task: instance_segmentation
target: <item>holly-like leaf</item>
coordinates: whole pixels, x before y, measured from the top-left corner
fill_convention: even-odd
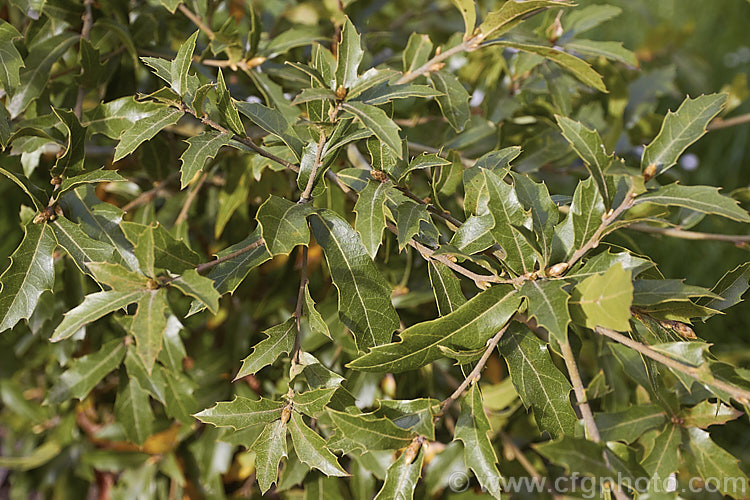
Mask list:
[[[0,20],[0,82],[7,95],[12,95],[20,83],[20,79],[19,75],[20,69],[24,67],[24,63],[19,52],[14,45],[13,40],[23,37],[12,25],[4,20]]]
[[[223,119],[223,122],[227,124],[230,130],[241,136],[245,136],[246,132],[239,115],[235,101],[231,98],[224,79],[222,70],[219,69],[217,77],[217,85],[216,89],[218,100],[217,107]]]
[[[513,231],[513,226],[523,226],[530,223],[530,217],[524,210],[512,186],[504,182],[501,176],[490,170],[483,170],[489,195],[488,207],[495,221],[491,233],[496,241],[506,253],[505,263],[515,271],[522,274],[533,270],[534,264],[534,251],[528,241],[517,231]]]
[[[591,65],[579,58],[555,48],[544,46],[501,41],[502,42],[493,42],[499,45],[541,56],[555,63],[568,71],[580,81],[586,85],[602,92],[608,92],[601,75],[594,70]]]
[[[148,278],[142,274],[137,272],[131,271],[119,264],[108,262],[94,262],[87,265],[97,282],[104,284],[112,288],[112,291],[124,292],[129,291],[142,291],[146,289]]]
[[[387,418],[376,418],[366,415],[357,415],[336,411],[329,408],[327,412],[336,428],[336,436],[345,438],[352,441],[364,450],[390,450],[397,449],[407,446],[415,436],[412,432],[399,428]]]
[[[474,473],[482,487],[486,489],[493,497],[500,499],[500,481],[501,477],[496,465],[498,460],[491,441],[489,437],[490,425],[484,410],[481,393],[476,383],[473,383],[462,402],[460,415],[456,424],[455,439],[462,441],[464,446],[464,459],[466,464]]]
[[[171,88],[179,95],[184,97],[189,90],[188,79],[188,74],[194,51],[197,38],[200,31],[196,30],[180,47],[175,58],[171,63]]]
[[[311,209],[308,205],[295,203],[279,197],[271,195],[258,210],[257,217],[266,246],[271,255],[288,255],[297,245],[309,245],[310,235],[306,217],[311,213]]]
[[[405,74],[412,72],[426,63],[432,53],[433,45],[428,35],[413,33],[410,36],[402,56],[403,70]]]
[[[568,474],[585,475],[601,478],[610,477],[612,473],[604,459],[604,450],[602,444],[592,442],[584,439],[565,436],[556,441],[550,441],[533,446],[537,451],[552,462],[563,466]]]
[[[436,319],[419,323],[408,328],[400,333],[400,341],[372,348],[367,354],[352,361],[348,366],[357,370],[383,372],[401,372],[418,368],[442,357],[440,346],[472,350],[484,346],[487,340],[501,329],[518,308],[522,298],[508,285],[496,285],[482,292],[449,314]]]
[[[360,35],[348,17],[346,17],[338,46],[337,57],[337,65],[335,74],[337,86],[342,86],[347,89],[351,87],[356,83],[358,74],[358,69],[364,54],[364,52],[361,47]]]
[[[85,149],[85,142],[86,133],[75,114],[71,111],[53,108],[53,112],[60,120],[67,133],[67,136],[64,154],[58,158],[51,172],[56,175],[63,173],[67,176],[73,176],[82,172],[84,167]]]
[[[721,297],[716,295],[707,289],[702,287],[684,284],[682,280],[673,280],[669,279],[661,280],[638,279],[633,282],[633,305],[645,306],[668,301],[686,301],[692,298],[703,297],[714,299],[721,299]]]
[[[58,200],[65,192],[85,184],[96,184],[106,182],[126,182],[127,180],[116,171],[112,170],[99,169],[71,177],[64,178],[55,194]]]
[[[464,22],[465,30],[464,39],[471,37],[474,32],[476,24],[476,6],[474,0],[452,0],[452,2],[460,12]]]
[[[287,430],[287,425],[280,419],[266,425],[261,433],[251,447],[256,454],[256,475],[261,493],[265,493],[277,479],[279,465],[282,458],[287,456],[287,442],[286,438]]]
[[[162,338],[167,325],[167,314],[169,307],[166,298],[166,289],[161,289],[152,291],[141,292],[136,312],[131,323],[130,332],[135,337],[136,347],[136,354],[143,360],[147,370],[150,374],[162,345]]]
[[[397,227],[398,231],[397,236],[400,251],[406,247],[413,237],[420,233],[420,225],[422,222],[431,223],[431,219],[426,205],[409,202],[405,202],[398,206],[397,213]]]
[[[390,299],[391,291],[389,286],[375,266],[354,229],[344,220],[334,212],[329,210],[319,210],[309,217],[316,241],[323,249],[331,276],[339,294],[339,317],[353,332],[359,350],[389,342],[394,331],[399,325],[399,319]]]
[[[385,203],[387,199],[388,184],[375,181],[369,181],[365,187],[359,192],[359,196],[353,210],[357,215],[355,225],[355,229],[359,234],[366,249],[371,258],[374,259],[381,244],[383,231],[386,226]]]
[[[124,130],[115,151],[113,161],[115,162],[134,152],[142,143],[153,138],[159,132],[166,127],[175,124],[183,114],[180,110],[168,107],[163,107],[154,111],[147,116],[141,119],[131,127]]]
[[[137,379],[133,378],[120,377],[119,386],[115,403],[115,416],[122,425],[128,440],[141,446],[153,432],[153,423],[155,419],[150,405],[148,393],[140,386]]]
[[[214,407],[206,409],[194,415],[201,421],[219,427],[229,427],[238,430],[257,425],[267,424],[280,419],[285,403],[264,398],[256,400],[237,396],[232,402],[219,402]]]
[[[603,441],[623,441],[630,444],[647,431],[653,428],[660,427],[667,421],[667,414],[661,407],[654,405],[639,405],[632,406],[625,410],[613,413],[599,413],[595,414],[594,418]]]
[[[180,158],[182,163],[181,170],[181,188],[184,189],[192,180],[197,172],[201,171],[206,162],[216,156],[221,147],[229,144],[231,137],[227,134],[211,131],[207,131],[186,140],[188,147]]]
[[[60,376],[54,385],[49,391],[45,401],[50,404],[58,404],[73,398],[81,400],[109,373],[120,364],[126,353],[126,347],[121,339],[115,339],[105,344],[96,352],[74,360],[70,367]]]
[[[356,117],[366,129],[370,131],[381,141],[385,143],[398,158],[402,158],[402,154],[401,139],[399,135],[400,128],[388,116],[382,109],[366,104],[352,101],[342,104],[342,110]]]
[[[633,302],[633,285],[631,281],[631,272],[626,272],[618,262],[603,274],[591,276],[583,280],[574,288],[570,302],[573,319],[591,329],[599,326],[620,331],[629,331],[630,308]]]
[[[727,99],[727,94],[711,94],[701,96],[694,99],[686,98],[676,112],[668,112],[662,124],[660,132],[644,150],[641,161],[641,169],[645,171],[651,165],[655,165],[656,171],[651,175],[657,175],[662,173],[673,166],[687,147],[696,141],[705,133],[708,123],[722,110]]]
[[[428,271],[436,301],[438,311],[441,316],[451,313],[467,301],[461,289],[461,284],[459,279],[446,265],[434,260],[428,260]]]
[[[737,201],[729,197],[721,195],[718,188],[707,186],[683,186],[677,183],[673,183],[643,194],[636,198],[635,204],[650,203],[666,206],[677,206],[704,213],[717,215],[741,222],[750,222],[750,217],[746,211],[740,207]]]
[[[569,382],[552,361],[546,344],[540,340],[526,328],[514,323],[498,345],[500,352],[507,362],[512,382],[525,406],[533,409],[535,419],[542,431],[546,431],[553,437],[559,437],[563,435],[574,435],[577,418],[570,404],[569,393],[572,388]]]
[[[389,499],[412,500],[414,497],[414,491],[421,474],[424,457],[424,450],[420,448],[415,458],[409,451],[410,447],[399,456],[394,463],[390,465],[387,471],[383,485],[374,500],[385,500]]]
[[[294,408],[304,414],[316,419],[324,410],[326,406],[331,399],[334,392],[338,390],[338,387],[323,387],[300,393],[295,393],[292,399]]]
[[[699,304],[717,310],[722,311],[742,301],[742,297],[750,286],[750,263],[746,262],[725,274],[713,288],[711,291],[722,297],[722,299],[702,299],[698,301]]]
[[[598,132],[587,128],[579,122],[573,120],[564,116],[556,115],[555,117],[564,137],[570,144],[574,150],[583,161],[596,183],[600,193],[601,193],[608,208],[610,199],[607,184],[603,173],[609,166],[613,160],[613,154],[608,155]]]
[[[237,102],[236,105],[240,112],[264,130],[279,137],[291,150],[296,155],[297,159],[301,159],[302,151],[305,145],[296,133],[287,119],[279,110],[270,108],[259,103]]]
[[[239,379],[248,375],[257,373],[260,369],[273,363],[283,354],[288,354],[293,348],[297,333],[295,319],[292,317],[283,323],[270,328],[264,331],[268,337],[255,345],[251,354],[245,358],[235,380]]]
[[[308,284],[305,284],[303,296],[302,319],[301,317],[302,323],[307,325],[311,332],[331,338],[331,335],[327,324],[321,314],[315,309],[315,303],[310,294]]]
[[[10,97],[6,100],[5,105],[12,118],[16,118],[35,100],[43,93],[49,80],[52,67],[74,43],[80,39],[79,34],[67,32],[52,36],[32,44],[29,48],[29,53],[24,61],[25,68],[20,73],[20,83]],[[10,40],[2,43],[3,47],[13,44]]]
[[[199,275],[193,268],[185,271],[178,277],[170,282],[170,286],[173,286],[178,289],[184,294],[199,300],[207,307],[212,314],[218,314],[220,295],[214,287],[212,279]]]
[[[87,264],[94,262],[105,262],[112,258],[114,247],[104,242],[93,239],[84,233],[80,226],[70,221],[64,217],[57,217],[50,225],[59,246],[62,247],[71,258],[81,272],[90,274]]]
[[[437,71],[430,73],[430,81],[435,89],[442,94],[436,98],[443,115],[451,126],[457,132],[461,132],[468,121],[470,116],[469,100],[470,96],[460,81],[452,74],[445,71]]]
[[[570,315],[568,307],[569,294],[565,291],[566,283],[562,281],[542,280],[526,281],[518,292],[527,299],[529,317],[534,317],[539,325],[545,328],[553,339],[560,343],[567,343],[567,326],[570,322]]]
[[[685,427],[696,427],[704,429],[712,425],[720,425],[740,417],[743,413],[730,406],[724,404],[719,401],[715,402],[703,401],[692,407],[684,409],[680,412],[680,418]]]
[[[503,4],[499,10],[490,13],[486,16],[485,20],[479,27],[479,32],[485,40],[490,35],[497,37],[508,31],[524,20],[526,15],[550,7],[566,7],[572,5],[570,3],[552,0],[535,0],[523,1],[509,0]]]
[[[288,425],[294,448],[299,459],[310,467],[320,470],[324,474],[328,476],[338,476],[336,477],[348,476],[348,473],[340,465],[336,457],[326,446],[325,440],[309,427],[304,422],[301,416],[297,413],[293,412]]]
[[[679,466],[678,448],[681,440],[681,433],[678,426],[670,424],[656,437],[650,452],[641,463],[642,467],[651,478],[665,478],[677,470]],[[654,485],[650,485],[652,489]]]

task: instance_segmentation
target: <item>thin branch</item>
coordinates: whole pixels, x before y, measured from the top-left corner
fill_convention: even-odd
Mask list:
[[[194,13],[187,7],[181,3],[177,8],[191,21],[212,40],[215,38],[215,34],[212,29],[202,22],[202,18]]]
[[[633,190],[629,190],[622,201],[619,206],[604,216],[600,225],[588,241],[583,246],[576,250],[567,262],[567,269],[571,268],[573,264],[586,254],[590,250],[597,247],[607,227],[619,217],[623,212],[632,207],[634,200]]]
[[[89,40],[91,30],[93,23],[93,17],[92,6],[93,0],[84,0],[84,6],[83,25],[81,33],[81,40]],[[80,85],[78,91],[76,102],[74,108],[74,113],[80,121],[82,114],[83,103],[86,91],[83,85]],[[80,73],[82,75],[85,69],[81,68]]]
[[[440,411],[434,416],[434,422],[437,422],[455,402],[468,388],[472,383],[478,381],[481,377],[481,373],[495,348],[510,325],[510,319],[505,326],[487,342],[487,346],[485,351],[473,369],[465,379],[453,393],[441,403]]]
[[[394,184],[393,187],[400,191],[409,198],[420,204],[426,205],[428,211],[433,214],[443,219],[451,224],[456,228],[461,227],[462,222],[454,217],[448,212],[441,210],[437,207],[413,194],[408,188],[400,186]]]
[[[647,345],[634,340],[613,330],[601,327],[596,327],[595,331],[600,334],[629,347],[646,356],[672,369],[685,374],[693,378],[700,383],[710,385],[728,393],[738,401],[743,404],[750,402],[750,391],[741,388],[714,378],[710,373],[697,367],[687,365],[673,359],[654,350]],[[710,381],[706,381],[707,377]]]
[[[750,243],[750,235],[738,235],[720,234],[690,231],[677,228],[666,228],[640,223],[627,226],[628,229],[649,233],[660,234],[664,236],[690,240],[702,240],[732,242],[736,244],[745,243]]]
[[[579,373],[574,355],[571,349],[569,341],[563,343],[559,343],[568,373],[569,374],[576,398],[584,423],[588,439],[597,443],[601,441],[599,430],[594,420],[593,415],[587,400],[582,380]]]
[[[199,120],[204,124],[220,132],[230,135],[233,139],[238,141],[262,156],[271,160],[295,172],[299,172],[299,167],[267,151],[256,144],[252,139],[247,136],[242,136],[233,132],[206,116],[198,116],[196,112],[184,105],[181,105],[180,109],[185,112],[190,114]]]
[[[299,363],[299,357],[301,342],[301,321],[303,309],[304,294],[308,279],[307,273],[308,249],[307,245],[302,245],[302,259],[300,273],[300,282],[296,306],[294,315],[295,319],[297,332],[295,338],[294,346],[290,358],[293,367]]]
[[[736,116],[728,119],[718,118],[714,119],[706,128],[710,131],[730,127],[743,124],[750,123],[750,112],[745,114]]]
[[[413,71],[404,74],[395,84],[405,84],[410,82],[422,75],[438,70],[442,67],[442,62],[452,56],[461,52],[475,50],[478,46],[479,37],[475,36],[463,41],[463,42],[447,50],[436,55],[424,64]]]
[[[326,141],[326,137],[324,132],[320,129],[320,137],[317,145],[316,156],[305,188],[298,202],[304,204],[312,200],[311,196],[317,175],[317,173],[321,165],[321,154]]]
[[[257,240],[251,244],[227,255],[205,263],[198,265],[195,269],[199,274],[221,263],[251,251],[257,248],[265,243],[262,238]]]
[[[129,212],[129,211],[151,201],[164,189],[167,184],[179,176],[179,172],[174,172],[151,189],[143,192],[137,197],[122,207],[120,208],[125,212]]]
[[[587,438],[592,441],[597,443],[601,443],[601,437],[590,407],[587,400],[582,380],[580,376],[574,355],[571,349],[569,341],[563,343],[559,343],[570,379],[573,387],[577,402],[584,424],[586,430]],[[615,487],[612,491],[618,500],[623,500],[629,498],[625,494],[619,487]],[[603,458],[608,469],[614,471],[605,450],[603,454]]]
[[[199,178],[197,182],[193,186],[188,194],[182,207],[175,221],[174,225],[176,226],[187,220],[189,210],[196,197],[198,193],[208,176],[208,172],[204,172]]]

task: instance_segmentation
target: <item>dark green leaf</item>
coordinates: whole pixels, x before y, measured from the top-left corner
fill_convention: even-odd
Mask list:
[[[336,71],[336,78],[337,86],[342,86],[347,89],[353,86],[357,79],[358,69],[362,59],[364,52],[361,47],[360,36],[357,32],[355,27],[347,16],[342,30],[337,52],[338,56]]]
[[[666,206],[679,206],[703,213],[714,214],[741,222],[750,222],[750,217],[746,211],[740,207],[737,201],[727,196],[720,195],[718,188],[707,186],[683,186],[677,183],[673,183],[643,194],[636,198],[635,204],[648,203]]]
[[[470,116],[469,99],[470,96],[460,81],[453,74],[443,71],[430,72],[430,80],[434,88],[443,95],[436,97],[443,115],[451,126],[457,132],[462,131]]]
[[[252,353],[245,358],[235,380],[256,373],[262,368],[274,363],[282,354],[288,354],[292,349],[297,335],[295,318],[292,317],[283,323],[270,328],[264,331],[268,338],[261,341],[254,346]]]

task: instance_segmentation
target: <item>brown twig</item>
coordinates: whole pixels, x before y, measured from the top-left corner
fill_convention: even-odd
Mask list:
[[[142,192],[140,195],[122,207],[121,208],[124,212],[128,212],[137,207],[149,202],[158,195],[159,192],[162,191],[167,184],[179,176],[179,172],[174,172],[166,178],[158,183],[155,187],[147,191]]]
[[[647,345],[636,341],[611,329],[600,327],[596,327],[595,331],[600,334],[629,347],[646,356],[674,370],[678,371],[687,375],[701,383],[711,385],[729,394],[742,404],[748,404],[750,401],[750,391],[738,387],[720,380],[715,379],[710,373],[700,368],[687,365],[673,359],[654,350]]]
[[[190,114],[199,120],[204,124],[218,131],[229,135],[235,140],[243,144],[258,154],[279,164],[295,172],[300,171],[298,166],[279,157],[267,151],[256,144],[248,135],[242,136],[227,129],[207,116],[198,116],[195,111],[182,104],[180,108],[182,111]]]
[[[174,225],[177,226],[186,221],[188,216],[189,210],[203,184],[208,176],[208,172],[204,172],[199,178],[197,182],[195,183],[186,197],[185,201],[175,221]]]
[[[567,270],[590,250],[597,247],[602,237],[604,232],[610,224],[614,222],[623,212],[632,207],[634,200],[633,190],[629,190],[622,201],[619,206],[612,210],[602,218],[602,222],[588,241],[583,246],[576,250],[567,262]]]
[[[434,416],[434,422],[437,422],[455,402],[468,388],[472,383],[479,380],[481,373],[495,348],[510,325],[510,320],[503,328],[488,341],[485,351],[473,369],[465,379],[451,395],[441,403],[439,412]]]
[[[192,12],[188,7],[181,3],[177,8],[191,21],[212,40],[215,38],[215,34],[212,29],[203,22],[201,17]]]
[[[669,228],[647,225],[649,224],[638,223],[627,226],[628,230],[629,229],[647,233],[660,234],[664,236],[690,240],[697,240],[720,241],[736,243],[750,243],[750,235],[738,235],[720,234],[690,231],[677,228]]]
[[[750,112],[745,114],[739,115],[728,119],[718,118],[714,119],[707,127],[708,131],[716,130],[729,127],[743,124],[750,123]]]
[[[296,366],[299,362],[299,357],[301,342],[301,321],[303,310],[304,294],[306,286],[308,282],[307,271],[308,251],[308,247],[302,244],[302,259],[300,271],[300,282],[295,313],[294,312],[297,332],[295,338],[294,346],[290,356],[292,367]]]
[[[249,245],[227,255],[205,263],[203,263],[195,267],[195,269],[199,274],[221,263],[243,254],[251,251],[265,243],[263,239],[259,239]]]
[[[316,156],[305,188],[300,197],[298,203],[305,204],[312,200],[311,196],[317,175],[317,173],[321,165],[321,159],[322,151],[326,141],[326,137],[323,131],[320,129],[320,137],[317,145]]]
[[[413,71],[404,74],[395,84],[405,84],[414,80],[420,76],[440,69],[443,61],[454,55],[462,52],[475,50],[478,46],[479,39],[475,36],[463,41],[459,44],[447,50],[436,55],[424,64]]]
[[[81,40],[89,40],[90,36],[91,28],[93,24],[93,17],[92,6],[93,0],[84,0],[84,6],[83,25],[81,33]],[[83,85],[80,85],[78,91],[76,102],[74,108],[74,113],[80,121],[82,114],[83,103],[86,91]],[[80,73],[82,75],[85,69],[81,68]]]
[[[597,443],[601,441],[599,430],[594,420],[593,415],[587,400],[583,383],[578,370],[575,358],[570,345],[569,341],[559,343],[567,370],[573,387],[577,402],[585,427],[588,439]]]

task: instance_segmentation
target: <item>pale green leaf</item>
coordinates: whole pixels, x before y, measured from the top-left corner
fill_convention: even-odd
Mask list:
[[[421,446],[415,458],[408,452],[409,448],[399,456],[393,464],[388,468],[383,485],[374,500],[387,500],[391,499],[410,500],[414,499],[414,492],[421,474],[424,457],[424,452]]]
[[[170,286],[173,286],[178,289],[184,294],[199,300],[207,307],[212,314],[218,313],[220,295],[214,287],[213,280],[200,275],[193,269],[188,269],[175,279],[169,282]]]
[[[87,264],[94,262],[103,262],[111,259],[115,248],[105,242],[93,239],[84,233],[80,226],[70,221],[64,217],[58,217],[50,225],[58,243],[71,258],[81,272],[90,273]]]
[[[551,7],[567,7],[573,5],[567,2],[552,0],[535,0],[523,1],[509,0],[503,4],[499,10],[489,13],[484,21],[479,27],[479,31],[483,38],[490,36],[497,37],[508,31],[525,19],[526,15]]]
[[[412,432],[400,428],[387,418],[376,418],[366,415],[355,415],[328,409],[328,414],[336,428],[336,436],[342,436],[354,442],[365,451],[372,450],[388,450],[401,448],[407,446],[415,436]]]
[[[573,290],[570,302],[572,316],[578,322],[592,329],[598,326],[620,331],[629,331],[630,308],[633,301],[633,286],[631,280],[631,272],[627,271],[618,263],[602,274],[591,276],[580,282]]]
[[[570,144],[574,150],[583,161],[596,183],[600,193],[601,193],[608,208],[609,208],[610,196],[608,192],[607,184],[603,173],[609,166],[613,159],[613,155],[607,153],[603,143],[597,131],[588,129],[582,124],[564,116],[557,115],[555,117],[564,137]]]
[[[185,97],[189,89],[188,84],[188,74],[194,51],[197,38],[200,31],[196,30],[180,47],[175,58],[171,63],[171,87],[180,97]]]
[[[136,340],[136,353],[143,361],[150,374],[162,346],[162,338],[167,325],[167,315],[169,308],[166,298],[166,289],[161,289],[152,291],[141,292],[136,312],[131,323],[130,332]]]
[[[281,420],[277,420],[266,425],[261,433],[251,447],[256,454],[256,476],[261,493],[265,493],[277,479],[279,465],[282,458],[287,456],[287,439],[286,441],[287,428],[286,424]]]
[[[141,387],[135,378],[120,377],[119,387],[114,407],[116,419],[122,426],[129,441],[141,446],[153,432],[153,423],[155,418],[150,405],[148,393]]]

